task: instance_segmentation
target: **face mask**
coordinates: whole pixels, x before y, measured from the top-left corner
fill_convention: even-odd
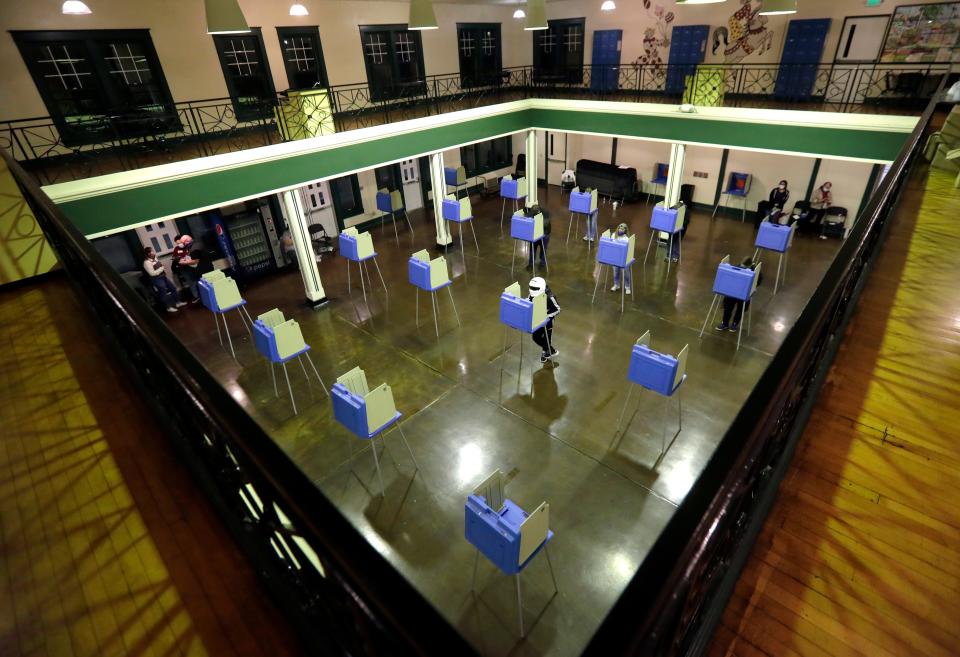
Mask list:
[[[786,186],[781,184],[780,186],[779,184],[779,189],[782,190],[786,189]]]
[[[825,186],[823,190],[829,192],[831,189],[831,187],[829,186]]]

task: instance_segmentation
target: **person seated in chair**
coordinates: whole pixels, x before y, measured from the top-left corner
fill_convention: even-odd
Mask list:
[[[787,180],[781,180],[776,188],[771,191],[768,198],[769,208],[766,219],[773,223],[779,223],[780,218],[783,213],[790,196]]]

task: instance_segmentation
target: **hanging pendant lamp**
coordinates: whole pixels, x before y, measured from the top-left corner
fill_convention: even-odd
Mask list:
[[[307,8],[302,4],[296,3],[291,5],[289,12],[289,16],[305,16],[309,15]]]
[[[758,13],[766,16],[792,14],[797,12],[797,0],[763,0],[761,7]]]
[[[601,11],[612,11],[616,9],[616,6],[614,0],[604,0],[601,6]]]
[[[62,6],[62,14],[67,15],[88,15],[92,13],[91,9],[86,4],[80,0],[66,0]]]
[[[523,9],[517,9],[513,14],[513,18],[516,19],[521,19],[526,17],[526,14]]]
[[[420,31],[438,29],[438,26],[435,15],[432,0],[411,0],[408,25],[408,29]]]
[[[247,33],[251,31],[236,0],[204,0],[208,34],[226,34]]]
[[[527,17],[525,31],[543,30],[548,29],[545,6],[545,0],[528,0],[527,7]]]

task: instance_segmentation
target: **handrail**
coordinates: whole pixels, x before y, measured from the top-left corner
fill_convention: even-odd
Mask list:
[[[147,400],[158,402],[158,417],[179,449],[189,451],[185,464],[191,466],[222,517],[266,581],[277,603],[297,615],[291,619],[319,654],[476,655],[475,651],[400,573],[390,565],[228,393],[38,187],[34,180],[4,151],[0,150],[47,238],[75,286],[114,343]],[[303,538],[321,566],[311,570],[312,557],[292,537]],[[324,609],[332,599],[341,606],[334,610]],[[283,546],[253,538],[261,535]],[[300,571],[294,583],[289,582],[293,570]],[[213,464],[213,473],[196,464]],[[270,550],[285,555],[277,560]]]
[[[158,400],[172,440],[189,455],[184,461],[204,485],[228,526],[266,579],[279,604],[286,607],[304,635],[323,654],[331,654],[330,637],[342,651],[357,654],[475,654],[465,641],[335,508],[189,352],[50,201],[31,178],[5,151],[3,155],[55,251],[83,296],[133,368],[132,377],[144,389],[145,398]],[[744,549],[744,527],[763,519],[757,500],[775,489],[776,478],[769,474],[787,462],[804,407],[813,401],[820,376],[856,299],[858,289],[935,107],[933,99],[888,173],[866,205],[846,242],[707,464],[587,648],[586,655],[685,655],[706,625],[707,611],[720,603],[720,583],[735,574],[728,566],[733,554]],[[310,570],[311,550],[321,567]]]
[[[794,422],[804,405],[811,406],[820,387],[817,378],[827,370],[865,279],[864,273],[880,241],[881,233],[918,152],[943,88],[944,79],[926,107],[914,131],[867,204],[833,262],[683,502],[667,524],[583,655],[595,656],[617,654],[668,655],[686,654],[703,628],[697,621],[708,605],[726,602],[711,599],[723,575],[736,576],[736,572],[726,573],[733,551],[722,549],[721,541],[739,541],[747,523],[758,519],[750,517],[750,503],[775,492],[780,480],[769,475],[777,465],[784,468],[805,422]],[[701,595],[692,608],[687,607],[692,587]],[[684,627],[683,610],[690,627]]]

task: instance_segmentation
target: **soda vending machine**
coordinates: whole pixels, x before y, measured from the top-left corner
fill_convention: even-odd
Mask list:
[[[275,270],[283,264],[279,239],[270,206],[266,199],[259,199],[251,202],[225,207],[211,213],[211,220],[220,248],[234,273],[240,278],[253,278]]]

